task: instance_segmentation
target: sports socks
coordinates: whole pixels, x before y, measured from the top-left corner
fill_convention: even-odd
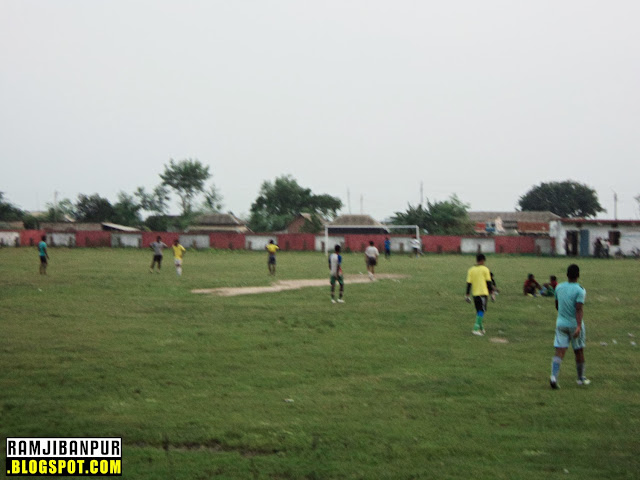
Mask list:
[[[554,356],[552,360],[552,368],[551,375],[557,378],[559,373],[560,367],[563,359],[557,356]]]
[[[477,312],[476,321],[474,326],[474,330],[483,330],[483,318],[484,312]]]
[[[578,363],[576,364],[578,380],[582,380],[584,378],[585,362],[581,362],[583,363]]]

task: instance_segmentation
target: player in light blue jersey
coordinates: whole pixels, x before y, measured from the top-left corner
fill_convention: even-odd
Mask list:
[[[558,285],[555,291],[556,307],[558,314],[556,322],[556,331],[554,344],[555,350],[555,355],[552,360],[552,369],[550,379],[551,388],[555,389],[559,388],[558,377],[561,364],[567,349],[571,345],[575,353],[578,385],[587,385],[591,382],[584,376],[585,365],[584,350],[586,338],[585,328],[583,320],[583,308],[587,291],[578,283],[580,272],[578,265],[573,264],[568,267],[567,273],[568,281]]]

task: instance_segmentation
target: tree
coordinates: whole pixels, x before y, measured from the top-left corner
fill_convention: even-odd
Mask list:
[[[328,194],[314,195],[310,189],[301,187],[292,176],[282,176],[276,178],[274,182],[264,181],[262,185],[258,196],[251,206],[249,224],[250,228],[255,231],[275,231],[284,229],[296,216],[302,213],[309,213],[316,217],[334,217],[342,207],[341,200]]]
[[[118,192],[118,201],[113,207],[114,215],[112,219],[114,223],[130,226],[136,226],[140,225],[142,221],[140,215],[141,205],[137,202],[135,197],[124,192]]]
[[[151,193],[147,193],[143,187],[138,187],[134,194],[134,195],[138,200],[141,210],[161,215],[166,214],[168,209],[169,193],[168,189],[163,185],[158,185]]]
[[[426,208],[421,205],[415,207],[409,204],[408,209],[404,212],[396,212],[391,222],[398,225],[417,225],[431,234],[440,235],[463,235],[473,233],[473,224],[470,220],[468,214],[469,205],[464,203],[454,194],[448,200],[442,201],[438,201],[431,203],[428,199]]]
[[[170,159],[169,165],[165,165],[165,170],[160,176],[163,184],[173,189],[180,199],[183,215],[187,216],[192,213],[194,200],[197,195],[204,192],[205,181],[210,178],[209,167],[203,165],[198,159],[187,159],[176,162],[172,159]]]
[[[47,212],[42,218],[43,221],[52,222],[61,222],[74,220],[76,216],[76,210],[72,201],[66,198],[56,203],[46,203]]]
[[[543,183],[530,189],[525,195],[521,196],[518,202],[519,208],[523,211],[549,211],[563,218],[570,218],[577,217],[586,218],[594,216],[598,213],[606,211],[600,204],[595,190],[586,185],[571,181],[564,181],[562,182],[555,182]]]
[[[111,204],[108,199],[101,197],[97,194],[89,196],[83,194],[79,194],[75,205],[76,211],[76,220],[80,222],[98,222],[111,221],[115,216],[114,208]]]
[[[25,214],[21,209],[4,199],[4,193],[0,191],[0,221],[18,221],[22,219]]]
[[[218,213],[221,212],[223,206],[222,201],[222,196],[214,185],[211,185],[208,190],[204,191],[205,198],[202,206],[202,210],[206,212]]]

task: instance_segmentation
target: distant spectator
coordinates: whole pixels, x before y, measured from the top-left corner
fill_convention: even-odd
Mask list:
[[[603,256],[603,245],[601,239],[598,237],[594,243],[594,256],[595,258],[599,258]]]
[[[47,236],[43,235],[38,245],[39,254],[40,260],[40,266],[39,271],[41,275],[46,275],[46,271],[48,264],[49,257],[48,254],[46,241],[46,237]]]
[[[384,246],[385,258],[389,259],[390,258],[391,248],[391,243],[389,237],[386,237],[384,242]]]

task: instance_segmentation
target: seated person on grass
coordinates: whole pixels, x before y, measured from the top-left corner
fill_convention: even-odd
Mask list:
[[[533,274],[528,274],[527,280],[524,282],[523,291],[523,295],[536,296],[537,294],[537,290],[541,290],[542,287],[540,285],[535,279]]]
[[[547,296],[551,297],[555,296],[555,289],[558,284],[557,279],[557,277],[553,275],[550,276],[550,280],[548,283],[544,283],[540,291],[540,295],[543,296]]]

